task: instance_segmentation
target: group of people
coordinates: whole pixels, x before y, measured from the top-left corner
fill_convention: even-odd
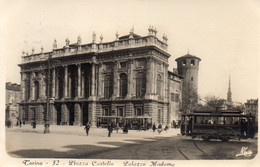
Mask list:
[[[108,133],[108,137],[111,137],[111,133],[112,134],[114,130],[118,133],[119,129],[121,129],[119,125],[119,123],[108,122],[107,127]],[[167,132],[169,130],[169,126],[167,125],[165,125],[164,129],[161,123],[159,123],[157,127],[154,123],[152,127],[153,132],[155,132],[156,128],[159,134],[163,131],[163,130]],[[126,123],[122,126],[122,132],[125,134],[127,134],[130,126],[130,124]],[[91,123],[89,122],[87,122],[84,128],[86,130],[86,134],[88,137],[89,133],[91,127]],[[138,123],[138,131],[142,130],[141,129],[140,125]]]
[[[120,128],[119,123],[114,124],[114,123],[109,122],[107,127],[108,131],[108,137],[111,137],[111,135],[114,129],[115,131],[116,129],[117,134]],[[84,128],[86,131],[87,137],[89,134],[89,132],[91,127],[91,123],[89,122],[87,122],[85,127]],[[129,125],[127,124],[126,123],[123,127],[123,133],[128,133],[128,131]]]
[[[160,123],[159,123],[157,128],[156,126],[154,123],[152,127],[154,133],[156,130],[156,128],[159,134],[163,131],[163,130],[167,132],[169,130],[169,126],[166,124],[164,128],[164,130],[162,124]]]
[[[14,123],[13,122],[11,119],[9,119],[6,121],[6,125],[8,128],[12,128]],[[22,127],[22,123],[24,126],[25,124],[24,120],[23,122],[19,120],[18,119],[15,126],[17,126],[18,128],[18,126]]]

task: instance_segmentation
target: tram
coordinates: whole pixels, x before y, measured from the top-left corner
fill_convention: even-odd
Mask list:
[[[191,136],[193,138],[201,138],[206,141],[208,141],[211,139],[219,139],[223,141],[227,141],[231,139],[239,139],[254,138],[255,132],[255,117],[249,114],[247,115],[239,111],[232,111],[225,110],[221,111],[195,111],[191,113],[187,114],[182,114],[181,119],[181,135]]]

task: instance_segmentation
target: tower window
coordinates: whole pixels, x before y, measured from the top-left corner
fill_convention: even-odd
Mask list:
[[[195,60],[191,60],[191,65],[194,66],[195,64]]]
[[[182,63],[183,66],[187,65],[186,64],[186,60],[183,60]]]
[[[126,67],[126,62],[120,62],[119,67],[119,69],[125,69]]]
[[[191,77],[191,81],[193,81],[193,77]]]

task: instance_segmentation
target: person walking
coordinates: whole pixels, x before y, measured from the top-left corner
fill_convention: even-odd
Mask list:
[[[166,125],[164,129],[166,132],[166,134],[169,129],[169,127],[166,123]]]
[[[87,136],[88,136],[90,128],[91,127],[89,122],[87,122],[85,128],[84,128],[86,131]]]
[[[140,133],[141,129],[141,125],[139,121],[138,123],[138,130]]]
[[[162,130],[162,126],[161,123],[159,123],[158,128],[158,133],[160,134]]]
[[[108,125],[108,137],[111,137],[112,129],[113,128],[111,122],[109,122]]]
[[[36,121],[34,121],[33,123],[33,127],[35,130],[36,126]]]
[[[118,134],[118,131],[120,127],[119,128],[119,123],[116,123],[116,127],[115,128]]]
[[[22,126],[22,122],[20,120],[20,129]]]
[[[154,133],[156,129],[156,125],[154,123],[152,128],[153,130],[153,131]]]

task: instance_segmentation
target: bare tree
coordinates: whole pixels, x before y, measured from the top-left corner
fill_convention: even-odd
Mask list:
[[[189,113],[195,110],[198,104],[198,95],[197,93],[192,86],[192,85],[188,84],[190,85],[185,86],[183,90],[182,91],[182,106],[181,110],[185,113]]]

